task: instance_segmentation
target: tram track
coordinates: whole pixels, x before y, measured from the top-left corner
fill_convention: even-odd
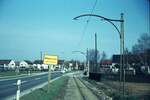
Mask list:
[[[94,91],[90,91],[92,90],[88,88],[90,87],[86,87],[88,86],[83,82],[82,81],[80,78],[73,76],[74,81],[79,92],[82,98],[82,100],[99,100],[99,97],[92,92]]]

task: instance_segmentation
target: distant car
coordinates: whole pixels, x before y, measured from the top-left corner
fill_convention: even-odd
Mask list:
[[[61,70],[62,73],[65,73],[65,70]]]

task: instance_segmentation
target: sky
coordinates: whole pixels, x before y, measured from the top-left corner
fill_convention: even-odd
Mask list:
[[[84,28],[87,23],[88,17],[83,17],[76,21],[71,19],[77,16],[83,14],[91,13],[91,11],[95,3],[95,0],[0,0],[0,59],[4,59],[25,60],[23,59],[33,60],[40,59],[40,51],[44,54],[46,53],[50,55],[58,55],[59,59],[63,59],[70,60],[72,59],[77,60],[85,60],[85,56],[78,53],[72,53],[72,51],[79,51],[86,52],[86,49],[94,49],[94,34],[97,33],[98,49],[101,54],[104,50],[109,59],[114,54],[119,54],[119,36],[115,28],[111,24],[94,17],[91,17],[85,30]],[[125,38],[125,48],[131,50],[133,45],[137,42],[137,40],[142,33],[149,33],[149,5],[148,0],[97,0],[96,6],[93,11],[93,14],[101,15],[102,16],[113,19],[120,19],[120,13],[124,13],[124,17],[125,23],[124,22]],[[114,22],[117,27],[120,28],[120,23]]]

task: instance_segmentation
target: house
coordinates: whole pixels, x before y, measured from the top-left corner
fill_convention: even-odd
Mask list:
[[[29,66],[27,62],[23,61],[21,61],[19,65],[20,68],[28,68]]]
[[[105,66],[103,67],[107,66],[105,67],[112,65],[112,61],[107,59],[108,60],[103,60],[100,62],[100,66]]]
[[[38,69],[39,70],[47,71],[48,69],[48,65],[44,64],[43,65],[43,60],[35,60],[33,63],[34,68]]]
[[[5,70],[14,70],[15,68],[15,62],[12,60],[0,60],[0,64],[1,70],[3,68]]]
[[[35,69],[42,70],[42,66],[43,62],[42,60],[36,60],[33,62],[33,66]]]
[[[33,65],[33,62],[29,61],[30,60],[25,60],[23,61],[27,62],[28,65],[31,66]]]
[[[28,60],[24,60],[20,62],[19,65],[20,68],[29,68],[34,64],[30,61]]]
[[[145,53],[138,53],[134,54],[128,53],[130,54],[124,55],[125,64],[126,63],[127,63],[131,65],[135,64],[144,65],[145,63],[150,66],[150,49],[147,49]],[[117,55],[113,55],[112,58],[112,63],[115,64],[120,64],[120,55],[119,54]]]
[[[64,64],[64,60],[58,60],[58,64],[61,65],[63,65]]]
[[[125,73],[128,74],[132,74],[133,75],[138,74],[142,74],[141,71],[141,66],[144,65],[143,58],[144,55],[142,54],[127,54],[129,55],[124,55],[124,59],[125,69],[126,70]],[[120,67],[120,57],[122,56],[118,55],[113,55],[112,60],[112,65],[114,66],[118,66],[119,69]]]
[[[100,67],[98,67],[101,74],[102,73],[110,73],[112,69],[111,67],[112,63],[112,61],[108,59],[104,59],[106,60],[101,60],[99,64],[100,64]]]
[[[130,64],[136,63],[134,64],[138,63],[142,63],[141,60],[140,55],[134,54],[130,54],[128,55],[124,55],[125,62],[127,63],[128,62]],[[117,55],[113,55],[112,58],[112,63],[115,64],[120,64],[120,55],[119,54]]]
[[[48,65],[46,64],[42,64],[42,70],[44,71],[48,71]],[[52,69],[52,68],[51,67],[51,69]]]

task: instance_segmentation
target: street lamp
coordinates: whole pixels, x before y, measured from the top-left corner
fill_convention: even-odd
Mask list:
[[[86,56],[86,53],[79,51],[72,51],[72,53],[79,53],[85,56]]]
[[[120,86],[121,88],[122,75],[123,77],[123,97],[124,95],[124,91],[125,77],[124,61],[124,20],[123,13],[121,13],[121,16],[119,20],[114,19],[110,19],[99,15],[93,14],[86,14],[80,15],[74,18],[73,19],[73,20],[77,20],[78,18],[83,17],[90,16],[99,18],[108,22],[111,24],[112,24],[119,34],[120,44]],[[120,24],[120,31],[118,28],[113,22],[119,22]],[[123,70],[123,75],[122,73]]]
[[[87,68],[89,74],[89,66],[88,57],[88,53],[87,55],[88,51],[87,49],[87,53],[80,51],[72,51],[72,53],[79,53],[85,56],[86,62],[85,60],[85,65],[84,70],[86,67],[87,65],[88,70]]]

